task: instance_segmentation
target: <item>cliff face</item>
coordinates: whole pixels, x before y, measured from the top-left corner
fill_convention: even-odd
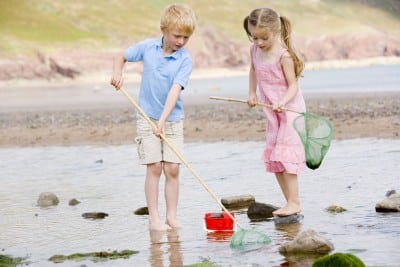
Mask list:
[[[44,54],[39,52],[34,56],[21,56],[13,58],[6,58],[0,59],[0,80],[5,81],[19,79],[37,79],[52,80],[60,77],[72,79],[81,75],[112,70],[112,60],[116,53],[107,51],[69,49],[71,50],[60,50],[51,54]],[[400,34],[396,35],[378,32],[340,35],[335,36],[297,37],[293,38],[297,50],[307,62],[318,61],[351,59],[356,60],[374,57],[400,57]],[[187,47],[193,58],[195,68],[237,68],[249,65],[249,49],[251,42],[239,43],[229,39],[228,37],[212,28],[205,28],[194,35]],[[140,64],[133,64],[128,69],[134,72],[140,72]]]

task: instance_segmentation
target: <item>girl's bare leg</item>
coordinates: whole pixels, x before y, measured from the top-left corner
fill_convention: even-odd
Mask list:
[[[170,227],[174,228],[178,228],[183,227],[177,218],[177,210],[179,194],[179,164],[175,163],[165,162],[163,167],[165,176],[166,177],[165,188],[166,210],[166,222]]]
[[[281,187],[283,193],[287,202],[285,206],[273,212],[274,215],[281,216],[287,216],[299,213],[301,211],[299,195],[298,184],[298,179],[297,174],[292,174],[284,172],[280,175],[277,175],[277,180]]]
[[[157,231],[164,231],[170,229],[170,227],[164,223],[162,223],[159,213],[158,208],[158,202],[159,184],[162,168],[161,162],[157,163],[149,164],[148,163],[146,173],[145,190],[146,200],[149,212],[149,229]]]

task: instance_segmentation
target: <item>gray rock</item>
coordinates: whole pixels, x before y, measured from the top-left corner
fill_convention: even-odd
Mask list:
[[[251,221],[257,221],[268,220],[272,218],[273,218],[273,216],[272,212],[278,209],[279,208],[270,204],[267,204],[255,202],[248,207],[247,213],[248,217]]]
[[[80,203],[81,202],[74,198],[70,200],[69,203],[70,206],[74,206]]]
[[[292,241],[286,242],[279,248],[279,252],[283,254],[289,254],[293,253],[298,254],[326,254],[334,249],[334,245],[330,241],[318,234],[314,230],[310,229],[301,233]]]
[[[375,208],[376,212],[399,212],[400,210],[400,194],[396,193],[389,195],[389,197],[380,202],[376,204]]]
[[[385,196],[388,197],[391,195],[396,193],[396,190],[390,190],[386,192]]]
[[[87,219],[103,219],[108,216],[110,216],[106,213],[102,212],[85,212],[87,213],[83,213],[82,216],[83,217]]]
[[[148,207],[142,207],[137,209],[134,211],[135,216],[136,215],[147,215],[149,214]]]
[[[255,202],[255,200],[254,196],[250,195],[238,195],[240,196],[235,196],[223,198],[221,199],[221,203],[228,209],[235,209],[248,208],[249,206],[250,205]]]
[[[57,196],[53,193],[49,192],[44,192],[40,194],[37,201],[38,206],[43,207],[55,206],[59,204],[59,200]]]
[[[284,224],[300,223],[303,220],[304,216],[305,215],[299,214],[292,214],[294,215],[284,216],[274,216],[273,220],[274,220],[275,225]]]

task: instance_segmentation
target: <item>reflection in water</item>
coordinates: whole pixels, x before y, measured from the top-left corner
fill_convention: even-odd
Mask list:
[[[160,267],[164,266],[163,261],[164,261],[163,256],[165,253],[165,244],[167,247],[167,252],[169,256],[169,266],[173,267],[176,266],[183,266],[183,262],[181,248],[181,244],[179,240],[179,235],[178,230],[174,229],[167,231],[155,231],[149,230],[150,238],[150,257],[149,261],[151,264],[151,266]],[[167,241],[165,242],[161,241],[166,235]]]
[[[288,224],[276,224],[275,227],[276,230],[283,234],[284,240],[289,241],[293,240],[299,233],[301,229],[301,223],[290,223]]]
[[[207,232],[207,240],[211,242],[230,242],[232,236],[234,232],[232,231],[214,231],[210,232]]]

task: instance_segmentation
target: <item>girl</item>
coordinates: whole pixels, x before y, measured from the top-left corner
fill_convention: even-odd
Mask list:
[[[293,49],[291,41],[291,25],[288,19],[269,8],[260,8],[252,11],[244,20],[244,28],[249,38],[253,43],[250,49],[251,61],[249,76],[249,93],[248,104],[252,107],[256,106],[257,100],[256,88],[259,87],[259,94],[262,102],[273,106],[273,109],[263,108],[267,119],[266,136],[266,146],[262,157],[265,163],[266,171],[274,173],[286,200],[286,205],[272,213],[277,216],[287,216],[299,213],[301,209],[298,190],[298,176],[305,168],[305,161],[304,148],[298,135],[291,124],[298,114],[284,110],[287,108],[302,112],[306,111],[303,97],[298,85],[298,79],[304,68],[304,64],[298,57]]]

